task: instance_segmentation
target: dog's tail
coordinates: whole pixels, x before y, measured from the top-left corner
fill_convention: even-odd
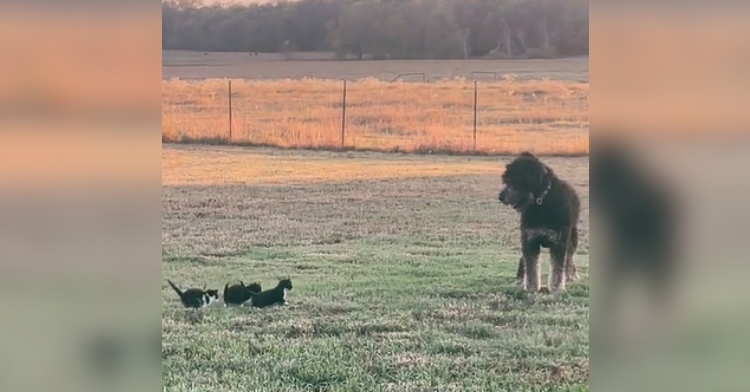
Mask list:
[[[171,280],[167,279],[167,280],[170,285],[178,295],[182,300],[184,294]]]
[[[228,290],[228,283],[226,283],[224,289],[223,293],[223,297],[226,298]]]

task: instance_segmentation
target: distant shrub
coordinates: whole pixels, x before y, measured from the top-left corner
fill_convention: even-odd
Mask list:
[[[487,59],[508,59],[511,57],[506,53],[498,49],[493,49],[484,57]]]
[[[524,56],[525,58],[530,59],[552,59],[556,58],[558,54],[556,48],[550,47],[546,49],[532,48],[528,48]]]

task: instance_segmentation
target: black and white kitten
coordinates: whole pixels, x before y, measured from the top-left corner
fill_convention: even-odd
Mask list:
[[[196,288],[192,288],[182,291],[170,280],[166,280],[178,295],[183,305],[189,308],[199,308],[207,306],[219,299],[218,289],[206,289],[205,284],[203,289]]]
[[[282,305],[286,305],[286,292],[293,289],[291,280],[288,277],[287,279],[280,280],[275,288],[251,295],[251,303],[253,307],[261,308],[277,304]]]

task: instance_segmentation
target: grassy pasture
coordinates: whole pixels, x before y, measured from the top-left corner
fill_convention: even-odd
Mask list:
[[[545,161],[576,187],[582,198],[581,244],[576,258],[584,281],[572,285],[566,295],[528,297],[512,284],[519,252],[516,214],[495,201],[505,158],[412,156],[354,152],[344,153],[163,145],[163,183],[163,276],[185,286],[223,287],[225,282],[257,280],[269,288],[282,276],[290,275],[295,285],[287,308],[253,309],[210,308],[196,311],[182,309],[165,280],[162,292],[162,381],[167,391],[583,391],[588,390],[588,159],[584,158],[550,158]],[[548,255],[542,254],[545,274]]]

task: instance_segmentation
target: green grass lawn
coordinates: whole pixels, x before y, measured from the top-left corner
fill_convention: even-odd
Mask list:
[[[162,380],[166,391],[583,391],[588,390],[589,361],[588,242],[588,160],[559,158],[550,162],[560,176],[571,178],[585,202],[580,251],[576,258],[583,281],[570,285],[564,294],[528,296],[513,283],[519,253],[517,214],[495,202],[500,177],[483,174],[444,177],[286,184],[202,185],[163,187],[163,275],[183,287],[207,286],[222,289],[226,282],[258,282],[270,289],[281,278],[290,276],[294,284],[286,306],[263,309],[213,307],[197,310],[183,309],[165,280],[162,292]],[[545,250],[542,257],[545,280],[549,257]],[[488,160],[487,164],[502,167],[500,162]]]

